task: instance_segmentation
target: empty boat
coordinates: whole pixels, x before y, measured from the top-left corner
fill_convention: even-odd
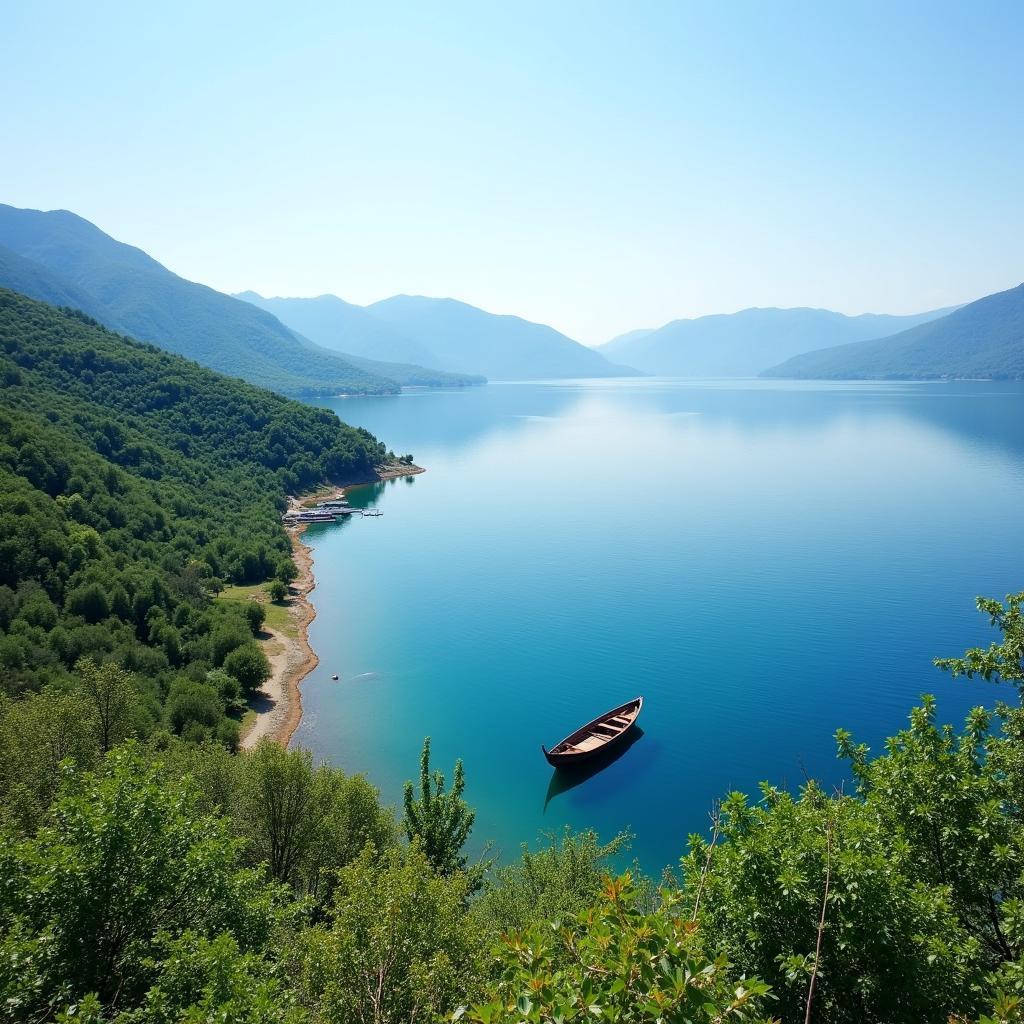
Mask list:
[[[643,697],[640,696],[601,715],[566,737],[549,750],[542,745],[542,750],[548,762],[555,767],[566,767],[587,761],[610,749],[623,737],[636,721],[643,706]]]

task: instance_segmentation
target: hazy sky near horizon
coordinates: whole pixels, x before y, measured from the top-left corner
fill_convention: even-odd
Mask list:
[[[91,3],[15,2],[7,6],[0,46],[1,201],[18,206],[71,209],[185,276],[228,292],[251,288],[269,295],[335,294],[362,304],[396,293],[450,295],[489,309],[546,322],[587,343],[668,320],[754,306],[820,306],[847,312],[912,312],[965,301],[1024,281],[1024,4],[1018,2],[685,3],[681,2],[411,3]]]

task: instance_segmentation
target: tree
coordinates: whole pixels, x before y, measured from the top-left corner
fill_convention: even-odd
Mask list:
[[[982,941],[990,959],[999,964],[990,976],[992,1017],[982,1016],[983,1024],[1024,1021],[1024,892],[1024,837],[1021,816],[1024,805],[1024,710],[999,702],[996,712],[1001,730],[993,735],[988,716],[977,708],[961,749],[951,750],[948,736],[935,737],[931,721],[921,723],[926,745],[941,748],[930,792],[945,799],[945,815],[928,815],[921,824],[931,826],[932,842],[921,851],[933,855],[922,869],[949,878],[951,891],[957,898],[959,915]],[[978,597],[976,604],[1002,636],[985,649],[971,648],[961,657],[937,659],[936,665],[954,675],[1012,684],[1019,694],[1024,690],[1024,593],[1008,594],[1004,602]],[[971,785],[956,787],[957,797],[946,791],[950,762],[960,778],[967,777]],[[950,811],[961,812],[955,819]]]
[[[242,954],[265,949],[277,919],[275,907],[281,894],[258,874],[237,867],[237,847],[221,821],[200,814],[189,783],[161,781],[157,767],[146,764],[138,749],[130,745],[110,753],[97,773],[65,774],[50,820],[32,839],[0,846],[0,998],[8,1010],[15,1006],[17,1020],[44,1020],[93,992],[106,1017],[138,1005],[159,981],[176,942],[228,935]]]
[[[331,902],[337,883],[339,869],[355,860],[368,845],[381,854],[397,845],[397,828],[392,811],[381,807],[378,792],[363,776],[346,776],[344,771],[322,764],[317,771],[317,782],[329,807],[302,866],[302,891],[323,907]]]
[[[110,614],[110,606],[107,595],[103,588],[97,582],[78,587],[69,594],[66,601],[66,608],[71,614],[82,616],[87,622],[94,623],[102,621]]]
[[[533,852],[523,844],[520,860],[497,868],[486,881],[480,899],[473,905],[473,912],[493,934],[500,935],[522,930],[541,920],[552,920],[575,915],[597,904],[613,858],[626,848],[631,837],[626,833],[619,834],[610,843],[602,844],[594,830],[573,834],[567,828],[561,836],[547,836],[549,844]],[[642,880],[637,887],[650,903],[650,894]]]
[[[264,605],[256,601],[248,601],[245,606],[245,614],[251,633],[255,636],[259,634],[265,620],[266,612]]]
[[[976,602],[978,609],[989,615],[991,625],[1002,633],[1002,642],[993,642],[987,649],[971,648],[961,657],[936,659],[936,665],[956,676],[965,675],[969,678],[979,675],[987,681],[1008,681],[1020,689],[1024,683],[1024,592],[1006,596],[1005,605],[994,599],[979,597]]]
[[[94,714],[94,725],[100,749],[103,753],[108,752],[114,745],[130,735],[134,712],[139,702],[138,690],[130,674],[111,663],[97,664],[90,658],[83,658],[76,665],[76,671],[91,702]]]
[[[251,630],[247,629],[247,624],[239,619],[236,615],[217,624],[211,632],[209,640],[210,646],[210,656],[214,666],[222,666],[230,653],[246,644],[251,642],[252,636]]]
[[[288,594],[288,587],[281,579],[276,578],[269,584],[269,594],[272,601],[276,603],[283,602]]]
[[[760,807],[735,794],[724,803],[720,844],[693,837],[685,865],[687,898],[695,916],[742,968],[757,972],[774,985],[785,1020],[795,1019],[808,1010],[810,979],[815,976],[814,1019],[838,1022],[973,1019],[986,1006],[995,1007],[993,1020],[1020,1019],[1024,971],[1024,710],[999,703],[995,715],[979,707],[969,714],[962,733],[936,723],[933,697],[911,712],[909,727],[887,741],[885,755],[873,758],[843,730],[837,731],[838,752],[850,761],[858,792],[828,796],[810,782],[798,798],[764,785]],[[1002,635],[1000,641],[936,663],[950,673],[1024,685],[1024,593],[1001,602],[979,598],[978,605]]]
[[[304,750],[288,751],[268,740],[263,740],[244,760],[240,798],[242,810],[241,824],[258,861],[266,862],[272,877],[287,884],[295,879],[300,865],[308,854],[328,809],[328,804],[317,784],[311,754]]]
[[[338,873],[338,886],[329,928],[310,930],[304,938],[302,990],[312,1004],[316,1018],[330,1024],[378,1024],[431,1022],[450,1014],[460,999],[475,996],[483,970],[483,938],[464,911],[469,888],[466,875],[437,876],[416,841],[408,848],[392,848],[381,857],[371,845]]]
[[[451,792],[445,792],[445,778],[440,771],[430,772],[430,737],[424,739],[420,762],[420,795],[416,799],[412,782],[407,780],[404,787],[404,810],[403,827],[408,840],[418,842],[422,851],[436,872],[445,875],[467,871],[467,857],[461,852],[473,827],[475,813],[462,798],[465,782],[461,759],[456,761]],[[479,886],[481,870],[476,873],[475,885]]]
[[[236,1022],[240,1024],[301,1024],[310,1018],[297,1004],[294,992],[284,975],[271,958],[261,953],[243,952],[234,936],[224,932],[211,938],[186,932],[180,936],[162,939],[158,946],[160,973],[139,1008],[117,1017],[118,1024],[168,1024],[172,1022]],[[83,1020],[80,1011],[57,1024],[93,1024]],[[101,1024],[103,1016],[97,1016],[94,1024]]]
[[[78,769],[89,768],[96,760],[100,751],[95,731],[90,725],[93,710],[83,694],[45,691],[16,701],[0,699],[0,821],[7,817],[24,833],[34,832],[55,796],[60,778],[60,764],[67,760]]]
[[[270,678],[271,668],[265,654],[254,642],[250,641],[231,651],[224,660],[223,669],[239,681],[244,690],[251,693],[258,689]]]
[[[166,705],[166,721],[174,732],[182,734],[190,724],[196,723],[208,729],[214,729],[222,719],[223,707],[216,690],[210,684],[186,679],[179,679],[172,682]]]
[[[1024,835],[1012,790],[1013,782],[1005,770],[1014,739],[992,732],[993,716],[981,708],[973,709],[959,737],[948,727],[936,726],[934,697],[925,697],[923,706],[912,710],[910,727],[888,741],[886,755],[873,759],[844,732],[839,733],[840,752],[849,759],[867,808],[883,832],[901,840],[904,869],[911,878],[946,891],[959,925],[978,945],[978,956],[990,969],[1017,958],[1022,951],[1012,940],[1004,918],[1008,902],[1024,898]]]
[[[507,937],[498,955],[500,975],[485,1001],[465,1007],[459,1015],[476,1024],[547,1024],[551,1021],[607,1020],[625,1024],[670,1023],[765,1022],[770,988],[758,979],[742,977],[722,956],[708,957],[703,949],[701,931],[682,911],[675,896],[666,891],[662,905],[655,913],[642,913],[630,874],[606,880],[596,907],[550,926],[539,925]]]
[[[242,759],[237,798],[232,802],[239,831],[248,839],[254,863],[266,863],[273,877],[324,904],[329,899],[336,881],[335,872],[356,857],[370,843],[380,851],[394,844],[395,830],[392,815],[381,808],[376,790],[360,776],[348,777],[341,770],[325,765],[314,767],[310,752],[302,750],[285,750],[266,739]]]

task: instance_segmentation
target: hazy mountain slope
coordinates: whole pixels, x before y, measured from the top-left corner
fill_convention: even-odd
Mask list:
[[[645,328],[629,331],[617,336],[604,344],[596,347],[606,352],[613,351],[613,346],[622,347],[627,344],[648,336],[655,332],[658,328]]]
[[[249,304],[178,277],[141,250],[112,239],[94,225],[68,211],[22,210],[0,204],[0,244],[24,259],[16,268],[19,283],[0,276],[0,283],[47,301],[63,301],[53,293],[55,280],[76,296],[75,303],[106,326],[188,357],[214,369],[286,393],[325,394],[343,392],[383,393],[396,390],[398,385],[350,364],[335,354],[306,346],[275,317]],[[26,281],[32,263],[42,266],[49,275]]]
[[[422,356],[425,360],[434,358],[426,349],[403,337],[360,307],[330,295],[311,298],[266,299],[251,290],[234,295],[275,315],[305,342],[336,351],[347,362],[369,373],[385,377],[403,386],[424,387],[458,387],[486,383],[485,377],[435,369],[421,363],[407,361]]]
[[[767,370],[763,375],[773,377],[862,379],[881,378],[1003,378],[1024,379],[1024,288],[1023,284],[1015,288],[988,296],[962,307],[942,318],[884,338],[833,347],[800,355]]]
[[[265,298],[252,290],[234,296],[271,313],[289,327],[318,345],[349,354],[371,359],[430,366],[435,355],[424,346],[402,334],[360,306],[346,302],[336,296],[327,294],[311,298]]]
[[[634,374],[633,369],[612,364],[598,353],[574,341],[550,327],[512,316],[492,314],[457,300],[399,295],[365,307],[369,313],[433,352],[442,368],[482,374],[492,379],[538,379],[568,377],[602,377]]]
[[[378,361],[343,352],[346,361],[368,373],[384,376],[405,387],[428,387],[435,388],[477,386],[487,383],[487,376],[459,373],[411,364]]]
[[[792,309],[754,308],[731,314],[722,314],[674,321],[652,332],[632,332],[613,340],[599,349],[606,356],[654,374],[689,376],[752,376],[796,354],[832,345],[884,336],[941,316],[949,310],[940,310],[909,316],[896,316],[869,314],[853,317],[826,310],[803,308]]]
[[[93,300],[39,263],[25,258],[0,244],[0,286],[53,305],[85,309]]]

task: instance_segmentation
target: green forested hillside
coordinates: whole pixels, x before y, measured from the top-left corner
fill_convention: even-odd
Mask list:
[[[389,393],[399,390],[395,382],[360,369],[334,353],[306,345],[273,316],[247,303],[177,276],[141,250],[111,238],[94,225],[66,210],[43,212],[0,205],[0,243],[22,259],[9,277],[0,258],[0,285],[45,301],[65,303],[84,310],[108,327],[188,357],[214,369],[287,394]],[[54,291],[55,282],[70,296],[66,299]]]
[[[1016,288],[984,297],[936,320],[887,337],[822,349],[793,357],[764,372],[763,376],[796,378],[887,379],[1024,379],[1024,288],[1024,283]]]
[[[365,431],[348,428],[334,415],[218,375],[184,359],[116,335],[77,312],[62,311],[0,289],[0,630],[0,663],[4,692],[15,693],[61,679],[85,657],[135,672],[145,683],[146,702],[137,710],[143,730],[162,723],[170,701],[194,705],[195,713],[179,715],[173,727],[233,735],[222,713],[238,695],[222,674],[208,677],[243,646],[251,664],[236,656],[234,678],[244,688],[258,682],[259,649],[250,641],[259,623],[209,599],[220,581],[253,581],[291,573],[290,546],[278,520],[286,493],[326,480],[365,475],[387,455],[384,447]]]

